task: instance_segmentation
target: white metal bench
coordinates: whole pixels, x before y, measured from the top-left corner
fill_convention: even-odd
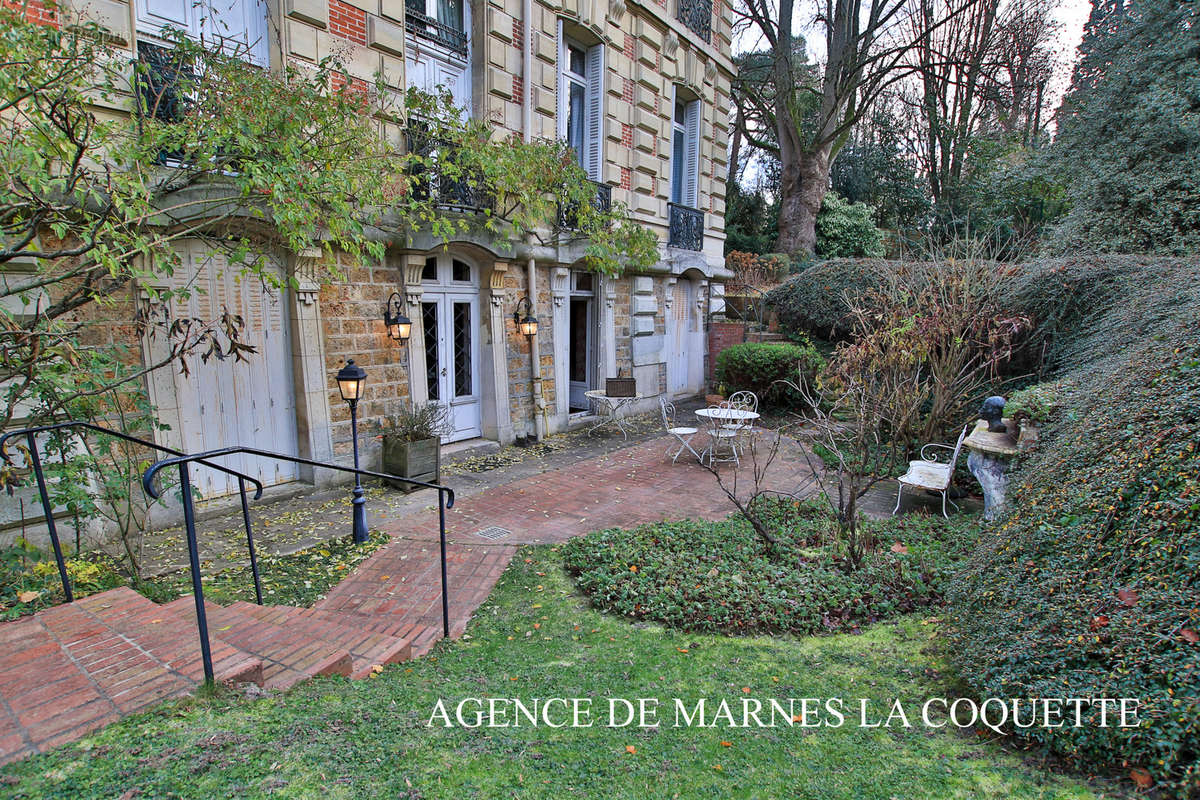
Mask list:
[[[897,513],[900,507],[904,486],[933,491],[940,491],[942,495],[942,511],[944,516],[948,518],[946,510],[947,497],[955,466],[970,425],[966,425],[963,429],[955,445],[933,443],[924,445],[921,450],[921,459],[910,461],[908,471],[897,479],[899,483],[896,506],[892,514]],[[941,448],[953,451],[948,462],[938,462],[935,457],[925,454],[931,448]],[[950,501],[957,509],[957,505]]]

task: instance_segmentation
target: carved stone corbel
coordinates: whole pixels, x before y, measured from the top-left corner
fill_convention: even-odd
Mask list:
[[[298,302],[306,306],[312,306],[317,302],[320,288],[319,282],[316,278],[317,270],[317,263],[323,254],[321,248],[305,248],[295,254],[295,276],[297,280],[297,287],[296,294]]]
[[[553,303],[556,308],[563,305],[570,289],[570,270],[566,267],[556,267],[552,269],[551,278],[551,284]]]
[[[426,256],[418,254],[410,254],[405,257],[403,268],[404,291],[407,304],[411,307],[419,308],[423,294],[423,289],[421,285],[421,276],[425,266]]]
[[[489,280],[489,284],[491,301],[493,307],[498,308],[502,306],[506,297],[505,280],[508,268],[508,262],[496,261],[493,265]]]

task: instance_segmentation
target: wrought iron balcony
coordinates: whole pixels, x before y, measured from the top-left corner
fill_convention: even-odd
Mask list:
[[[447,142],[424,135],[418,130],[410,130],[407,139],[409,151],[421,155],[432,163],[422,165],[411,173],[413,179],[412,190],[415,197],[419,199],[433,198],[435,205],[447,210],[469,213],[478,213],[493,207],[494,199],[481,188],[482,179],[472,179],[456,162],[456,152],[453,146]],[[443,165],[452,166],[447,170],[438,169]]]
[[[704,215],[702,211],[673,203],[668,203],[668,221],[669,229],[668,246],[697,251],[702,250],[703,244]]]
[[[415,35],[431,41],[453,52],[466,56],[468,52],[467,33],[428,15],[424,0],[405,0],[405,13],[406,29]]]
[[[701,37],[706,43],[711,41],[712,18],[713,8],[712,0],[678,0],[677,19],[682,22],[690,29]]]
[[[592,181],[595,193],[591,201],[593,208],[603,213],[611,210],[611,186],[603,183]],[[574,204],[559,205],[558,214],[558,223],[561,229],[576,230],[579,226],[578,218],[579,212],[578,206]]]

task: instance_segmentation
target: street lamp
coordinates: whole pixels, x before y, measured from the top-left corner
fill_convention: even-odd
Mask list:
[[[402,343],[410,338],[412,321],[403,313],[402,298],[398,292],[393,292],[385,305],[384,316],[384,323],[390,337],[391,338]]]
[[[335,376],[342,399],[348,403],[350,409],[352,433],[354,466],[355,470],[359,470],[359,457],[357,433],[357,405],[362,396],[365,386],[366,372],[356,364],[353,359],[349,359]],[[365,543],[368,537],[365,510],[365,499],[360,476],[356,471],[353,495],[353,539],[355,543]]]
[[[530,337],[536,335],[538,330],[538,321],[532,312],[532,304],[529,297],[524,297],[519,301],[516,309],[513,314],[514,320],[521,334]],[[524,305],[527,314],[522,318],[521,313],[522,305]]]

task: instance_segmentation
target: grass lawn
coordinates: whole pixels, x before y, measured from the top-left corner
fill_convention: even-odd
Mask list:
[[[929,648],[937,627],[917,615],[865,628],[863,634],[801,639],[731,638],[681,633],[600,614],[589,607],[565,576],[558,551],[545,545],[521,551],[461,641],[442,643],[425,659],[387,669],[375,679],[355,682],[334,678],[311,681],[285,694],[250,701],[229,690],[164,706],[157,712],[130,718],[51,754],[9,766],[0,773],[0,796],[34,798],[151,797],[450,798],[541,797],[634,798],[1086,798],[1100,796],[1081,781],[1048,773],[980,737],[920,729],[672,728],[671,699],[841,697],[856,707],[860,696],[880,707],[898,697],[916,706],[928,697],[948,694]],[[667,724],[656,730],[543,728],[448,729],[426,726],[438,698],[493,697],[594,697],[596,711],[607,711],[607,697],[661,697]]]

